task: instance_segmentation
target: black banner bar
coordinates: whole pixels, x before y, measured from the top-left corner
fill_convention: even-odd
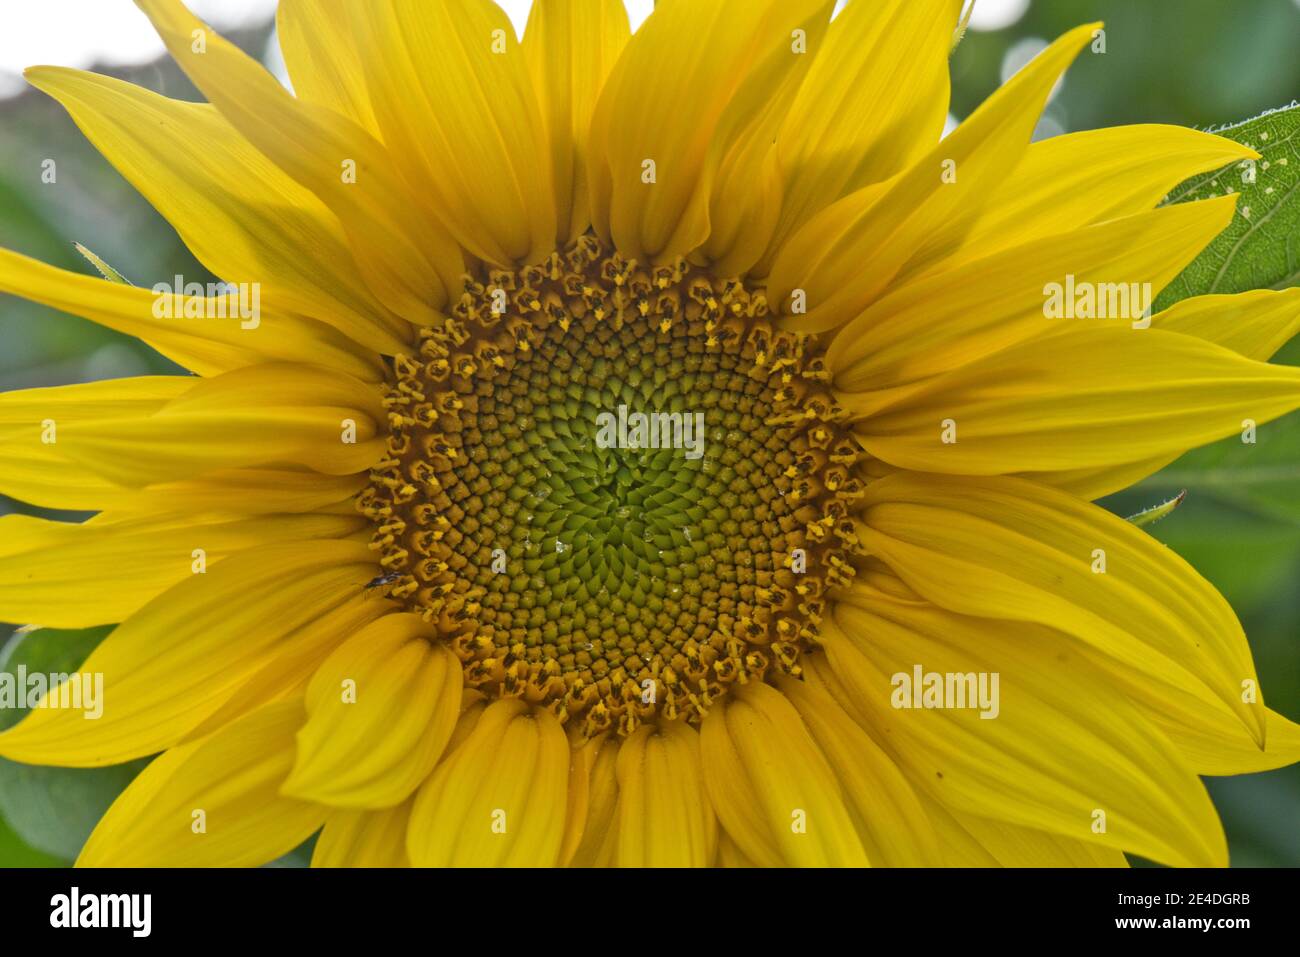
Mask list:
[[[894,939],[914,933],[926,944],[944,940],[1029,941],[1107,938],[1185,939],[1194,935],[1227,943],[1242,934],[1295,932],[1300,921],[1300,871],[1135,869],[1123,871],[1007,870],[970,871],[567,871],[537,872],[392,870],[342,871],[265,868],[253,870],[56,870],[0,871],[0,924],[9,942],[66,938],[213,944],[285,939],[296,944],[370,941],[396,933],[419,934],[433,946],[477,934],[494,949],[535,936],[555,942],[598,934],[610,944],[625,934],[636,949],[668,943],[662,935],[686,937],[685,928],[702,922],[723,938],[770,933],[779,925],[821,947],[829,934],[851,934],[855,940]]]

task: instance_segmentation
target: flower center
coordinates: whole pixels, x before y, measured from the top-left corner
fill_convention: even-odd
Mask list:
[[[391,426],[388,457],[376,467],[359,505],[375,522],[385,593],[433,623],[464,664],[467,686],[542,703],[590,736],[615,727],[624,735],[654,717],[697,721],[731,682],[761,680],[772,668],[798,675],[800,650],[815,640],[824,592],[853,574],[843,552],[853,542],[846,504],[862,490],[851,469],[859,454],[827,392],[823,367],[806,338],[772,330],[763,293],[735,280],[720,281],[687,264],[645,269],[585,237],[538,266],[470,278],[452,319],[424,331],[415,355],[396,357],[386,402]]]

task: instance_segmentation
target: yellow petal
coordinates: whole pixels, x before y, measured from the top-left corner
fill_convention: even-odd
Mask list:
[[[206,376],[266,361],[285,360],[306,362],[342,371],[374,383],[383,377],[378,356],[364,354],[355,343],[324,324],[287,315],[273,315],[265,310],[254,328],[251,320],[239,319],[239,294],[199,299],[170,295],[160,298],[149,290],[59,269],[7,250],[0,249],[0,293],[8,293],[87,319],[124,334],[137,337],[186,368]],[[183,318],[187,302],[204,316],[229,318]]]
[[[1218,699],[1198,690],[1152,681],[1149,676],[1083,642],[1076,642],[1073,647],[1109,675],[1117,688],[1170,740],[1188,766],[1199,775],[1222,775],[1250,773],[1283,767],[1300,761],[1300,726],[1268,708],[1265,729],[1267,747],[1262,749],[1239,718]],[[825,666],[824,655],[814,654],[802,658],[807,684],[830,694],[845,712],[851,714],[869,734],[875,731],[868,716],[861,713],[856,699],[848,693]],[[890,572],[867,567],[860,571],[856,581],[900,601],[923,605],[928,604]],[[1060,641],[1060,634],[1043,635],[1038,640]]]
[[[1090,647],[1085,647],[1085,652],[1095,664],[1107,672],[1117,687],[1123,689],[1134,704],[1169,738],[1189,767],[1201,775],[1235,775],[1276,769],[1300,762],[1300,725],[1271,709],[1264,708],[1264,746],[1260,745],[1236,715],[1222,702],[1197,693],[1197,689],[1154,683],[1141,674]]]
[[[736,844],[724,830],[719,832],[719,848],[715,867],[752,869],[757,866],[739,850]]]
[[[1096,868],[1125,868],[1129,866],[1122,851],[1085,840],[1079,840],[960,812],[952,816],[989,854],[1003,868],[1054,868],[1073,867]]]
[[[957,821],[953,813],[940,802],[927,794],[922,794],[921,800],[940,840],[940,850],[942,857],[942,866],[953,868],[997,868],[1000,862]]]
[[[1155,458],[1098,468],[1092,467],[1077,469],[1038,471],[1026,473],[1022,476],[1043,485],[1047,485],[1067,491],[1085,500],[1094,501],[1132,486],[1158,471],[1179,456],[1164,454]]]
[[[1125,868],[1129,866],[1123,852],[1084,840],[1077,840],[1050,833],[947,809],[931,798],[923,797],[922,801],[941,838],[942,866],[987,868],[1004,867],[1050,867]]]
[[[240,521],[174,523],[157,521],[111,522],[112,515],[81,525],[17,515],[0,517],[0,620],[36,622],[48,627],[77,628],[123,621],[152,598],[193,574],[195,562],[214,563],[237,551],[273,542],[341,538],[366,526],[365,518],[327,515],[266,516]]]
[[[119,763],[168,748],[231,697],[263,665],[281,638],[355,596],[374,573],[373,555],[364,544],[343,540],[268,545],[241,552],[182,582],[157,597],[110,634],[82,666],[82,672],[103,674],[103,713],[97,720],[87,720],[81,711],[66,709],[34,709],[18,725],[0,735],[0,756],[29,763],[92,767]]]
[[[858,592],[835,608],[833,625],[824,629],[825,646],[836,674],[851,690],[911,779],[950,809],[1134,852],[1172,865],[1195,866],[1226,865],[1226,843],[1214,809],[1199,779],[1184,765],[1168,741],[1066,642],[1039,641],[1042,629],[966,617],[889,598],[880,592]],[[973,708],[903,708],[910,696],[899,678],[913,679],[918,666],[924,672],[986,677],[986,692],[997,673],[998,693]]]
[[[921,799],[941,839],[940,847],[944,867],[992,868],[1001,867],[1103,867],[1124,868],[1129,866],[1123,852],[1090,842],[1071,839],[1060,835],[954,811],[927,796]]]
[[[536,0],[530,12],[522,46],[548,135],[553,170],[557,225],[556,238],[561,247],[584,233],[591,222],[586,151],[592,115],[600,90],[631,35],[626,8],[621,0]]]
[[[852,193],[813,216],[781,248],[773,264],[768,287],[770,303],[787,317],[784,324],[795,331],[818,332],[835,328],[869,306],[907,262],[928,263],[941,260],[959,245],[962,235],[987,200],[987,193],[1005,179],[1023,155],[1052,86],[1099,25],[1088,25],[1068,32],[994,93],[964,124],[894,179]],[[807,296],[801,305],[791,295],[797,288]],[[945,182],[945,174],[955,173],[955,181]]]
[[[1266,361],[1300,332],[1300,287],[1281,291],[1258,290],[1232,295],[1201,296],[1183,300],[1152,317],[1152,327],[1203,339],[1251,359]],[[1168,465],[1183,452],[1173,453],[1121,465],[1038,473],[1034,478],[1091,500],[1100,498],[1133,485]]]
[[[781,694],[766,684],[753,682],[731,688],[703,721],[701,731],[701,754],[708,794],[720,822],[744,855],[762,866],[866,866],[868,862],[833,770],[808,733],[794,708]]]
[[[1227,225],[1233,214],[1236,199],[1230,197],[1199,203],[1180,204],[1041,239],[902,285],[880,299],[838,331],[825,357],[838,389],[854,394],[851,405],[859,415],[909,394],[918,382],[967,365],[1015,343],[1071,331],[1083,324],[1131,325],[1151,302],[1130,299],[1130,291],[1148,282],[1153,298]],[[1085,284],[1121,290],[1131,318],[1082,320],[1047,317],[1045,307],[1048,284],[1064,285],[1069,275],[1079,289]]]
[[[488,706],[467,739],[446,758],[416,796],[408,834],[408,851],[414,866],[547,867],[556,865],[563,839],[570,757],[569,743],[558,721],[547,711],[531,710],[520,700],[506,697]]]
[[[604,739],[574,753],[574,765],[588,771],[585,795],[585,814],[579,841],[569,860],[570,866],[577,867],[609,866],[613,862],[618,834],[616,813],[618,802],[617,758],[620,748],[617,740]],[[573,839],[566,833],[566,848]]]
[[[1277,291],[1257,290],[1230,295],[1212,295],[1193,297],[1176,303],[1153,317],[1151,327],[1203,339],[1251,359],[1266,361],[1300,332],[1300,287]]]
[[[1077,637],[1154,683],[1167,683],[1228,706],[1258,742],[1263,743],[1263,704],[1243,702],[1244,682],[1257,683],[1249,648],[1234,613],[1217,591],[1177,555],[1128,522],[1064,493],[1017,478],[950,478],[899,473],[869,485],[859,532],[865,547],[888,564],[913,590],[943,608],[969,615],[1039,623]]]
[[[506,15],[491,0],[460,0],[453,4],[406,0],[354,5],[351,11],[365,54],[362,61],[381,137],[406,179],[427,191],[441,219],[465,250],[498,265],[538,261],[555,249],[556,218],[550,154],[545,130],[522,53]]]
[[[316,194],[340,219],[362,274],[377,297],[392,311],[418,324],[432,323],[449,299],[449,290],[459,290],[464,259],[444,228],[427,215],[423,202],[401,177],[392,174],[400,167],[393,153],[356,123],[326,107],[295,99],[262,67],[198,20],[177,0],[135,0],[151,20],[174,58],[194,83],[249,142],[296,181]]]
[[[680,0],[662,1],[630,41],[606,82],[592,119],[590,143],[591,208],[594,230],[626,255],[643,263],[668,261],[699,246],[709,236],[709,160],[715,131],[748,72],[775,50],[791,48],[791,31],[823,8],[823,0],[722,0],[706,4]]]
[[[831,695],[811,682],[784,678],[778,681],[778,689],[791,701],[838,778],[867,856],[882,867],[937,866],[940,858],[934,830],[912,788],[894,762],[838,704]]]
[[[1300,369],[1254,361],[1193,336],[1158,330],[1090,326],[1041,339],[1025,341],[932,380],[853,427],[867,451],[892,465],[913,470],[976,475],[1063,470],[1118,465],[1181,452],[1239,432],[1244,418],[1264,423],[1300,407]],[[956,441],[945,441],[947,422],[954,424]]]
[[[826,2],[798,27],[788,46],[778,46],[751,70],[726,111],[715,134],[706,166],[709,183],[709,235],[700,248],[691,254],[691,260],[707,264],[717,276],[740,276],[750,271],[768,248],[782,212],[785,185],[779,152],[778,135],[828,30],[834,2]]]
[[[194,380],[184,376],[148,376],[0,393],[0,493],[47,508],[98,510],[119,504],[127,492],[101,478],[72,467],[58,444],[60,427],[71,422],[89,423],[121,416],[146,416],[194,386]],[[4,261],[0,253],[0,271]]]
[[[348,597],[337,606],[304,623],[278,640],[258,661],[236,689],[201,721],[179,739],[179,743],[184,744],[202,737],[271,701],[304,697],[309,683],[322,661],[346,640],[375,621],[398,610],[395,603],[361,589],[350,589]]]
[[[887,179],[918,160],[938,143],[947,116],[949,93],[948,58],[961,0],[881,0],[869,3],[852,2],[835,19],[776,138],[785,182],[785,203],[774,239],[776,248],[815,213],[859,188]]]
[[[616,863],[624,867],[706,867],[714,861],[717,841],[717,822],[705,791],[701,766],[698,733],[683,722],[670,722],[654,728],[645,724],[620,744],[617,766],[619,793]]]
[[[39,441],[41,419],[86,420],[114,417],[125,414],[152,414],[168,401],[182,395],[195,384],[195,379],[182,375],[169,376],[145,376],[13,391],[0,394],[0,436],[6,439],[33,432],[32,442]]]
[[[283,797],[277,791],[292,761],[294,732],[303,719],[300,700],[266,706],[202,740],[171,750],[152,762],[115,801],[90,836],[77,861],[78,867],[248,867],[261,865],[294,849],[321,826],[328,809]]]
[[[1300,761],[1300,725],[1272,709],[1267,709],[1266,730],[1266,747],[1261,749],[1242,732],[1227,709],[1199,707],[1189,715],[1174,721],[1157,703],[1150,706],[1152,719],[1178,747],[1184,759],[1199,775],[1237,775],[1287,767]]]
[[[329,0],[280,0],[276,13],[277,32],[287,71],[296,97],[307,103],[342,113],[373,136],[378,137],[379,133],[363,72],[362,50],[357,46],[348,16],[340,16],[337,6]]]
[[[193,380],[192,388],[150,416],[68,423],[60,436],[61,452],[72,462],[118,484],[139,486],[190,478],[214,469],[292,463],[333,475],[364,472],[382,456],[384,441],[377,430],[387,424],[378,390],[338,373],[307,366],[269,364],[237,370],[211,379]]]
[[[559,856],[559,866],[565,867],[570,865],[583,840],[591,807],[592,773],[598,754],[608,739],[604,734],[590,740],[579,736],[572,726],[569,730],[571,756],[568,785],[564,835]]]
[[[476,728],[490,701],[482,692],[466,687],[462,693],[461,710],[456,726],[445,749],[446,754],[454,752],[467,740]]]
[[[1108,128],[1064,134],[1031,144],[1013,174],[1000,184],[953,258],[942,265],[946,268],[1066,231],[1153,209],[1176,186],[1195,175],[1219,169],[1237,160],[1259,157],[1255,150],[1226,138],[1178,126],[1149,124]]]
[[[0,493],[42,508],[78,510],[94,510],[117,506],[129,497],[130,491],[74,467],[54,447],[45,445],[33,446],[27,436],[0,440]]]
[[[409,801],[395,807],[379,810],[362,811],[352,810],[332,812],[327,818],[314,849],[311,864],[313,868],[402,868],[410,866],[405,846],[411,805]]]
[[[336,217],[315,197],[254,149],[213,106],[169,99],[120,80],[56,66],[28,69],[27,80],[60,102],[90,141],[174,227],[199,261],[220,278],[231,283],[258,284],[260,299],[273,311],[316,317],[373,351],[389,354],[409,348],[410,327],[387,311],[366,289]]]
[[[298,751],[293,771],[283,789],[287,795],[339,807],[376,808],[394,806],[409,797],[434,768],[457,722],[461,706],[462,670],[459,660],[418,615],[400,614],[383,617],[347,640],[323,662],[306,691],[307,722],[298,734]]]
[[[115,511],[125,514],[167,514],[203,512],[221,512],[250,515],[283,512],[310,512],[348,501],[368,483],[368,474],[333,476],[314,472],[279,469],[235,468],[216,470],[197,478],[153,485],[137,490],[119,489]]]

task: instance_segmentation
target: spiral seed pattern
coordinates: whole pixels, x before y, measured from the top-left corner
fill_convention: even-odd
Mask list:
[[[732,681],[762,680],[771,668],[798,675],[800,650],[815,639],[825,591],[853,575],[845,554],[855,546],[846,508],[863,487],[853,468],[859,456],[826,389],[824,368],[804,338],[772,330],[763,293],[734,280],[720,282],[686,263],[647,269],[608,251],[589,235],[537,267],[470,278],[452,319],[424,332],[417,354],[396,357],[386,403],[390,419],[389,456],[375,468],[360,507],[374,521],[387,594],[429,619],[462,660],[469,687],[544,703],[588,736],[613,729],[627,735],[645,720],[698,720]],[[620,412],[656,417],[663,434],[610,429]]]

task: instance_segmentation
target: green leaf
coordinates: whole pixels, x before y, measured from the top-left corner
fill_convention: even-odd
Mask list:
[[[74,242],[74,248],[100,273],[103,278],[115,283],[127,285],[133,285],[122,274],[85,246],[78,242]]]
[[[1190,488],[1194,496],[1207,496],[1264,519],[1300,528],[1300,415],[1291,415],[1257,428],[1253,445],[1237,436],[1188,452],[1175,463],[1138,485],[1137,490],[1154,493]]]
[[[1300,105],[1294,103],[1246,122],[1210,131],[1248,146],[1261,154],[1261,160],[1236,163],[1212,173],[1193,177],[1176,188],[1166,201],[1173,203],[1197,200],[1239,192],[1237,213],[1230,224],[1161,294],[1154,305],[1157,312],[1184,298],[1215,293],[1232,293],[1265,288],[1284,288],[1300,284]]]
[[[1108,506],[1122,511],[1186,490],[1194,508],[1181,510],[1179,520],[1157,533],[1163,540],[1185,544],[1212,563],[1216,555],[1232,553],[1249,523],[1258,530],[1258,540],[1242,553],[1234,553],[1223,578],[1248,566],[1252,579],[1261,579],[1273,568],[1286,567],[1295,557],[1300,531],[1300,415],[1291,415],[1257,428],[1254,443],[1243,442],[1238,435],[1188,453],[1173,464],[1119,496]],[[1261,154],[1259,161],[1235,163],[1218,171],[1190,179],[1170,193],[1168,203],[1198,200],[1233,192],[1240,194],[1233,222],[1157,297],[1157,312],[1184,298],[1215,293],[1235,293],[1261,288],[1282,288],[1300,283],[1300,105],[1293,105],[1214,132],[1242,143]],[[1274,361],[1295,361],[1300,355],[1285,349]],[[1133,520],[1164,517],[1150,509],[1133,516]]]
[[[64,859],[40,852],[25,844],[0,815],[0,868],[55,867],[62,866],[66,863]]]
[[[1176,519],[1156,526],[1150,533],[1179,554],[1214,585],[1243,619],[1254,614],[1256,623],[1265,622],[1277,638],[1292,642],[1294,631],[1287,631],[1287,609],[1300,559],[1300,528],[1267,521],[1210,497],[1191,494]],[[1288,664],[1275,675],[1283,678],[1292,668],[1294,651],[1282,659]],[[1253,645],[1258,636],[1247,626]]]
[[[1146,527],[1158,522],[1170,514],[1185,500],[1187,490],[1183,489],[1176,496],[1160,504],[1141,510],[1125,519],[1138,527]]]
[[[263,866],[269,868],[309,868],[319,833],[317,832],[296,848],[277,859],[269,862]]]
[[[149,761],[145,759],[105,768],[62,768],[33,766],[0,759],[0,813],[20,839],[31,848],[66,862],[74,860],[91,831],[115,798]],[[21,664],[28,675],[74,673],[114,626],[81,630],[37,629],[14,634],[0,653],[0,672],[15,676]],[[26,709],[0,709],[0,729],[14,725],[26,713]]]
[[[70,672],[76,670],[111,631],[114,625],[75,630],[49,629],[27,629],[16,632],[0,649],[0,673],[14,674],[19,665],[25,666],[28,674],[37,673],[45,674]],[[25,708],[0,708],[0,731],[6,730],[19,722],[29,709]]]
[[[976,0],[965,0],[956,26],[953,32],[949,55],[952,55],[965,37],[974,8]]]

